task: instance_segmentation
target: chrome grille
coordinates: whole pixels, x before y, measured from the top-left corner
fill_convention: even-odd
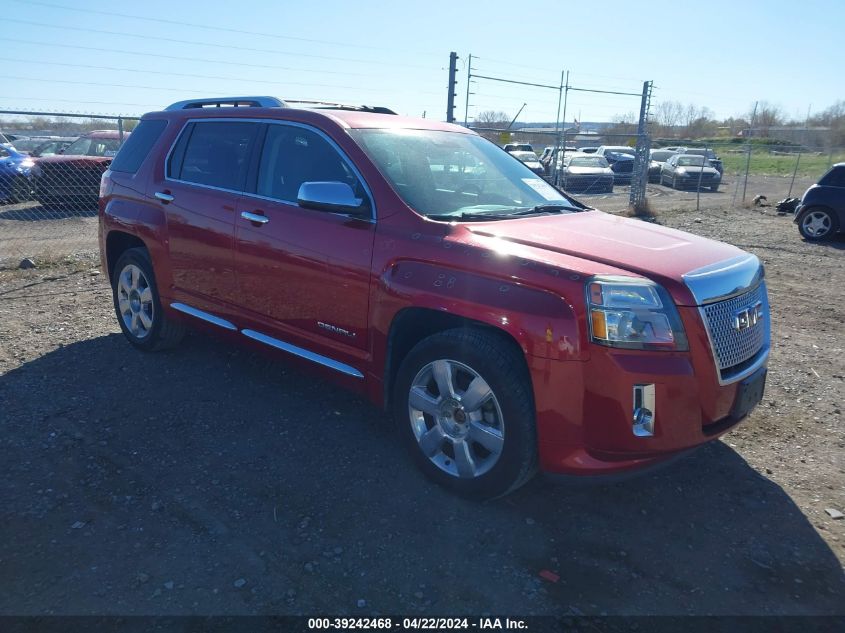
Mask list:
[[[752,359],[768,346],[770,325],[769,316],[769,308],[765,283],[760,283],[757,287],[750,291],[730,299],[706,305],[702,309],[707,323],[707,327],[719,371],[723,380],[727,379],[734,373],[741,370],[746,362]],[[735,327],[738,313],[748,309],[752,309],[759,303],[762,307],[762,314],[758,324],[741,330]]]

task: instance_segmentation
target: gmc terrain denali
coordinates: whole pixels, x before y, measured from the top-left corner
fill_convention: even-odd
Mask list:
[[[144,351],[176,345],[188,324],[293,358],[390,409],[413,458],[429,477],[459,492],[476,496],[500,495],[526,482],[537,469],[564,475],[609,475],[652,465],[720,436],[745,416],[762,399],[769,348],[769,308],[760,260],[730,245],[591,209],[553,188],[507,153],[466,128],[396,115],[385,108],[286,103],[267,96],[187,101],[145,116],[102,178],[99,207],[102,262],[112,281],[115,312],[127,340]]]

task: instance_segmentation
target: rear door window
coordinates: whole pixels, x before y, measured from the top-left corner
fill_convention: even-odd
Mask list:
[[[256,141],[259,124],[247,122],[209,121],[200,121],[186,127],[174,151],[174,157],[168,167],[168,178],[234,191],[243,191],[250,158]],[[177,150],[181,156],[175,161]]]

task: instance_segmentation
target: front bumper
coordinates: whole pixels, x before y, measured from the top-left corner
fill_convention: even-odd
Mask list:
[[[764,283],[756,286],[749,282],[745,294],[706,305],[717,308],[706,315],[704,308],[677,306],[689,343],[689,350],[681,352],[651,352],[590,345],[589,358],[583,361],[533,361],[530,366],[534,390],[541,469],[551,473],[578,475],[605,475],[640,469],[666,460],[717,438],[738,424],[762,398],[770,346],[768,301]],[[742,312],[747,299],[757,301],[760,291],[764,294],[760,305],[766,320],[754,321],[766,328],[752,356],[738,357],[741,363],[733,366],[734,345],[743,343],[730,337],[743,336],[753,331],[746,328],[739,334],[724,330],[724,310]],[[644,408],[652,414],[653,424],[643,427],[636,410],[643,405],[644,387],[652,401]],[[700,294],[714,287],[692,278],[689,283]],[[717,327],[716,344],[711,344],[710,326]]]

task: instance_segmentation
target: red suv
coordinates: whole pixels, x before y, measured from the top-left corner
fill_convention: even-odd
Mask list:
[[[267,96],[180,102],[163,111],[145,115],[102,179],[99,208],[102,263],[111,278],[116,316],[126,337],[136,348],[155,351],[178,343],[187,324],[287,356],[389,408],[412,456],[429,478],[471,496],[501,495],[527,481],[538,470],[564,475],[610,475],[657,464],[720,436],[747,415],[763,396],[769,347],[769,308],[760,260],[730,245],[589,208],[557,190],[492,143],[459,126],[398,116],[383,108],[285,103]]]

